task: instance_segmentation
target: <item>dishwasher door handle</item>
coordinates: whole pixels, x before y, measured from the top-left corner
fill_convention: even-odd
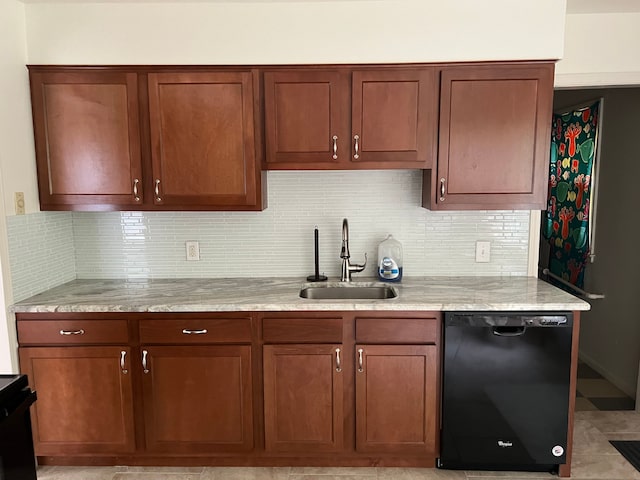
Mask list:
[[[506,327],[494,326],[492,329],[493,335],[497,336],[508,337],[516,337],[524,335],[527,327]]]

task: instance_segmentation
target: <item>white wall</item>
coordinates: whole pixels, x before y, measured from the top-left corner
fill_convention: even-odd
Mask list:
[[[618,85],[629,85],[640,84],[640,16],[640,12],[624,12],[622,13],[589,13],[567,14],[566,18],[564,58],[556,65],[555,87],[564,87]]]
[[[12,0],[1,3],[0,12],[0,90],[1,94],[0,123],[0,266],[2,274],[0,293],[0,373],[8,373],[16,370],[15,345],[15,330],[13,316],[6,313],[6,306],[12,303],[12,293],[7,238],[7,228],[5,214],[7,210],[13,211],[13,196],[15,191],[25,192],[26,207],[31,211],[37,211],[38,207],[34,153],[31,126],[31,120],[27,72],[25,68],[26,50],[25,8],[22,4]]]
[[[29,63],[198,64],[342,63],[546,59],[556,59],[562,57],[565,7],[565,0],[538,0],[514,4],[513,0],[458,0],[445,2],[438,0],[383,0],[343,1],[278,2],[150,3],[36,3],[27,5]]]
[[[25,204],[27,212],[39,211],[39,207],[36,178],[36,174],[28,80],[26,44],[25,5],[13,0],[4,0],[0,6],[0,87],[2,108],[0,108],[0,165],[3,177],[4,200],[7,208],[7,214],[14,214],[14,192],[21,191],[25,193]]]

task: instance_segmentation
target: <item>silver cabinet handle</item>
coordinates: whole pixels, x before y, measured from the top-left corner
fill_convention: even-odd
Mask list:
[[[341,367],[340,348],[336,348],[335,353],[336,351],[336,372],[340,372],[342,371]]]
[[[155,193],[156,201],[161,202],[162,200],[162,198],[160,196],[160,179],[156,179],[155,182]]]
[[[359,139],[360,139],[359,135],[354,135],[354,151],[355,151],[353,159],[358,159],[359,157]]]
[[[135,201],[138,202],[140,201],[140,198],[138,190],[139,179],[135,178],[133,182],[133,192]]]
[[[335,135],[332,137],[333,141],[333,157],[332,157],[334,160],[338,158],[337,153],[337,141],[338,137]]]
[[[147,364],[147,358],[148,352],[147,350],[143,350],[142,353],[142,361],[143,371],[145,374],[149,373],[149,370]]]
[[[358,349],[358,372],[362,373],[364,371],[363,364],[363,349]]]
[[[442,201],[446,200],[445,199],[445,186],[446,180],[445,178],[441,178],[440,181],[440,196],[439,200]]]
[[[194,334],[198,335],[203,334],[207,334],[208,330],[207,329],[195,330],[183,329],[181,333],[189,335]]]
[[[60,335],[67,335],[65,336],[72,335],[83,335],[85,334],[85,330],[84,329],[80,329],[78,330],[61,330],[59,331]]]
[[[126,351],[121,351],[120,354],[121,354],[120,359],[120,364],[121,370],[123,374],[127,374],[128,372],[128,371],[125,367],[125,363]]]

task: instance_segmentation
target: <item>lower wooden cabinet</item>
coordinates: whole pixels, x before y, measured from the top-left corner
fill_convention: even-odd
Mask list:
[[[131,453],[135,450],[131,363],[131,348],[118,346],[73,346],[69,347],[25,347],[19,349],[21,372],[28,375],[31,388],[37,392],[37,400],[32,408],[32,419],[36,455],[117,454]]]
[[[267,451],[290,452],[334,452],[342,450],[344,437],[343,428],[344,419],[343,412],[343,375],[340,356],[342,345],[264,345],[264,400],[265,422],[265,447]]]
[[[437,428],[436,415],[437,389],[436,376],[437,349],[436,345],[357,345],[356,394],[356,451],[368,453],[426,454],[434,454]]]
[[[32,412],[36,456],[45,464],[91,464],[174,465],[336,465],[435,466],[437,447],[440,315],[421,312],[290,312],[256,313],[241,312],[194,314],[17,314],[21,369],[39,395]]]
[[[356,345],[355,389],[356,452],[365,453],[409,455],[433,455],[436,447],[437,423],[436,407],[437,401],[437,347],[433,345]],[[264,383],[265,447],[267,451],[304,453],[313,452],[342,452],[350,450],[344,443],[345,401],[346,382],[351,382],[353,369],[344,369],[343,345],[265,345],[264,350]]]
[[[143,370],[143,394],[146,447],[148,451],[186,454],[193,453],[250,451],[253,446],[253,422],[251,376],[251,345],[216,346],[146,346],[142,348]]]

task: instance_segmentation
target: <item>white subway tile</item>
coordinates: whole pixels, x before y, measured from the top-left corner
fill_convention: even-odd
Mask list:
[[[419,171],[404,170],[400,171],[295,172],[268,172],[269,206],[264,212],[147,212],[73,213],[77,264],[77,277],[124,278],[134,275],[153,278],[170,277],[276,276],[281,275],[305,276],[313,272],[313,228],[318,225],[320,233],[320,270],[331,276],[339,276],[342,217],[348,218],[350,227],[350,248],[353,262],[363,262],[365,250],[369,257],[368,275],[374,275],[378,244],[390,232],[403,243],[405,275],[527,275],[529,212],[431,212],[420,207],[421,175]],[[492,261],[486,264],[475,264],[475,240],[492,241]],[[186,262],[184,248],[185,240],[199,240],[201,255],[200,262]],[[386,185],[385,194],[380,194],[380,185]]]
[[[313,273],[313,228],[319,227],[320,271],[332,277],[339,276],[342,218],[349,219],[351,260],[360,264],[366,251],[370,260],[365,275],[374,275],[378,244],[390,232],[404,245],[404,271],[407,276],[438,275],[527,275],[529,211],[431,212],[420,207],[421,175],[419,171],[396,171],[294,172],[268,172],[269,206],[264,212],[48,212],[8,217],[8,231],[14,298],[19,300],[75,278],[155,278],[261,276],[305,276]],[[475,243],[478,239],[491,241],[491,263],[475,264]],[[201,261],[187,263],[184,242],[196,239],[200,244]],[[382,195],[380,185],[386,186]]]
[[[22,300],[38,293],[76,278],[76,271],[72,219],[72,214],[68,212],[39,212],[33,214],[25,215],[7,216],[7,223],[9,250],[9,257],[12,280],[14,301]]]

